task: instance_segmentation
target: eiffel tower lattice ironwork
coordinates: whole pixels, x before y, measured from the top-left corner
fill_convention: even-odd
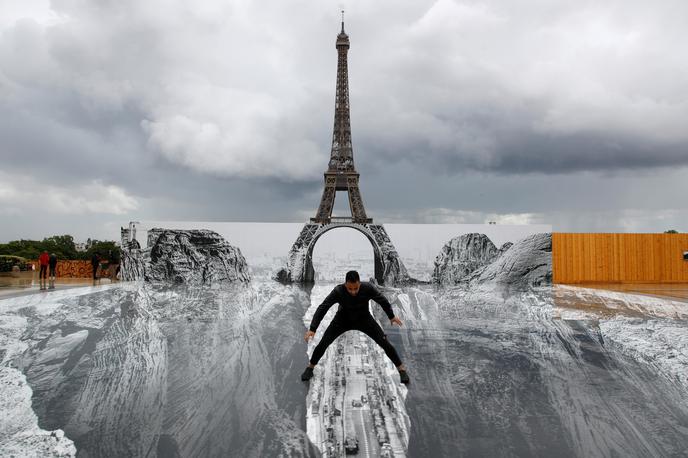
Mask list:
[[[359,187],[359,174],[355,170],[351,134],[349,97],[348,74],[348,51],[350,47],[349,37],[344,30],[344,21],[336,42],[338,56],[334,124],[331,154],[328,168],[324,175],[324,188],[320,204],[315,217],[310,221],[320,223],[327,223],[331,221],[333,208],[337,191],[347,191],[348,195],[352,223],[372,223],[372,218],[367,218]]]
[[[379,284],[396,284],[407,283],[412,281],[386,231],[382,225],[373,224],[373,219],[368,217],[365,211],[359,187],[359,175],[354,165],[350,120],[347,54],[350,46],[348,35],[344,31],[344,20],[336,41],[338,58],[334,126],[331,155],[328,167],[324,174],[324,187],[322,197],[315,217],[306,223],[289,253],[286,267],[277,272],[276,279],[286,282],[314,282],[314,270],[312,262],[313,249],[318,239],[326,232],[335,228],[344,227],[355,229],[363,234],[373,246],[375,269],[375,278]],[[352,217],[333,217],[332,212],[337,191],[347,191]]]

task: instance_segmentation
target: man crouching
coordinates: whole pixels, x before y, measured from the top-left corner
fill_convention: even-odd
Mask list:
[[[383,308],[391,323],[402,327],[402,321],[394,315],[391,305],[373,284],[366,282],[361,282],[357,271],[349,271],[346,275],[344,284],[337,285],[318,307],[314,315],[309,328],[304,337],[307,342],[313,338],[320,323],[331,306],[337,302],[339,305],[337,312],[313,352],[308,366],[300,377],[304,381],[310,380],[313,375],[313,370],[325,352],[328,346],[338,337],[347,331],[356,330],[363,332],[371,338],[384,350],[386,354],[398,369],[401,383],[408,384],[410,380],[405,368],[396,350],[388,340],[383,330],[369,312],[368,303],[371,298]]]

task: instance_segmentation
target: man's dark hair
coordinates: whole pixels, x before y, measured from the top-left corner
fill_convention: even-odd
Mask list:
[[[360,277],[357,271],[353,270],[346,273],[345,282],[348,282],[355,283],[360,281]]]

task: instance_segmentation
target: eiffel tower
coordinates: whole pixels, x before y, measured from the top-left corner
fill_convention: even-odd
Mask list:
[[[367,218],[359,188],[359,175],[355,169],[351,136],[347,57],[350,46],[349,38],[344,29],[344,22],[342,19],[342,28],[336,40],[336,46],[338,57],[334,124],[331,154],[328,169],[324,174],[324,188],[320,204],[315,217],[310,220],[317,223],[326,224],[332,222],[332,212],[335,199],[336,191],[347,191],[352,216],[351,220],[356,223],[372,223],[372,218]]]
[[[350,45],[349,37],[345,32],[342,12],[341,32],[337,35],[336,46],[338,57],[334,125],[331,153],[328,169],[324,173],[324,189],[316,215],[305,225],[289,253],[286,269],[282,269],[277,275],[278,280],[289,282],[312,282],[314,278],[314,270],[312,264],[312,254],[316,241],[326,232],[337,227],[347,227],[357,230],[365,235],[373,246],[375,265],[375,279],[380,284],[396,284],[407,283],[411,281],[406,269],[383,226],[378,224],[373,224],[373,219],[368,217],[365,211],[359,186],[359,173],[355,170],[351,136],[347,56]],[[347,191],[351,217],[333,217],[332,212],[337,191]]]

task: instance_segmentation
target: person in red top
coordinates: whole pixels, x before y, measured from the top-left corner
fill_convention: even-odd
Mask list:
[[[46,289],[47,277],[47,271],[49,263],[49,255],[47,251],[45,251],[40,255],[39,260],[40,269],[39,273],[40,289],[42,290]]]

